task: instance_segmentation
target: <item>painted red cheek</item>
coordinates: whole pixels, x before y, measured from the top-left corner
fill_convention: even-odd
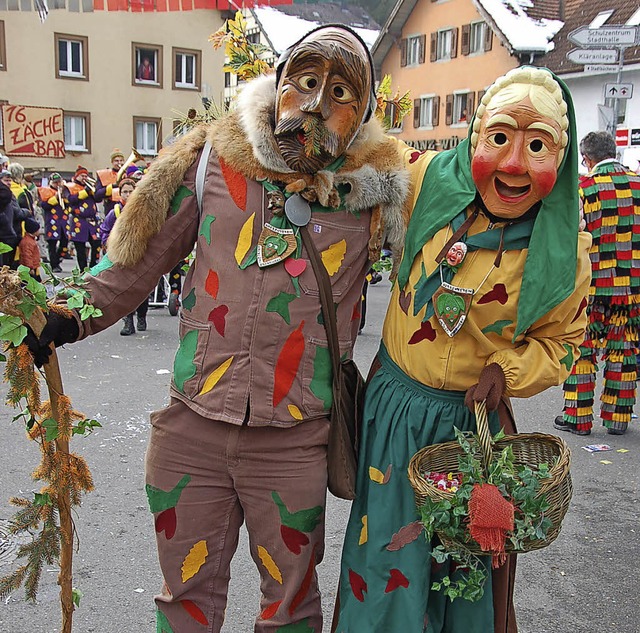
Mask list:
[[[537,182],[540,197],[542,198],[547,196],[552,191],[557,179],[557,173],[555,169],[552,170],[540,171],[536,174],[532,174],[533,177]]]
[[[471,166],[472,176],[474,181],[476,184],[484,182],[494,173],[496,168],[495,161],[488,158],[482,155],[477,155],[472,159]]]

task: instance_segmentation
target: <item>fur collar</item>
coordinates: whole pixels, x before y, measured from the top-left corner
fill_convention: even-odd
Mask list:
[[[108,246],[109,257],[114,263],[129,267],[141,260],[150,239],[159,232],[167,216],[167,209],[187,170],[194,163],[207,138],[215,152],[233,169],[251,180],[266,179],[285,183],[290,192],[307,191],[325,206],[337,206],[339,199],[335,188],[342,183],[351,188],[345,199],[345,207],[352,212],[372,208],[370,255],[373,260],[377,259],[385,235],[395,251],[401,249],[409,213],[409,178],[393,141],[386,137],[378,121],[374,118],[364,125],[346,154],[346,161],[336,173],[322,170],[314,174],[297,173],[288,168],[279,154],[273,133],[276,91],[274,74],[250,81],[240,95],[235,110],[210,124],[197,127],[161,153],[131,196],[109,239]]]

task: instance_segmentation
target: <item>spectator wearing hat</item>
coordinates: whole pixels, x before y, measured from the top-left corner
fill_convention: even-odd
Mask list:
[[[80,165],[74,174],[73,181],[66,184],[66,198],[70,207],[69,218],[69,236],[75,247],[78,266],[82,272],[88,266],[86,243],[90,243],[91,255],[89,264],[93,268],[97,263],[101,244],[99,235],[97,203],[100,199],[95,190],[88,183],[88,170]]]
[[[127,166],[125,173],[125,178],[133,180],[136,183],[140,181],[144,174],[142,170],[138,166],[134,165]]]
[[[49,260],[53,272],[62,272],[60,262],[64,249],[68,246],[67,227],[69,217],[68,213],[69,209],[64,201],[63,192],[63,181],[60,173],[54,172],[49,175],[49,186],[38,188],[38,197],[44,213],[44,233],[48,248]]]
[[[29,268],[31,276],[38,281],[41,281],[39,270],[41,263],[41,258],[39,248],[37,243],[37,239],[41,232],[41,225],[34,219],[29,217],[24,220],[24,226],[25,232],[19,244],[19,264]]]
[[[0,154],[0,171],[4,170],[8,170],[9,162],[9,158],[1,153]]]
[[[117,175],[124,163],[124,154],[118,149],[114,149],[110,156],[111,167],[97,171],[96,190],[96,195],[100,200],[104,200],[104,212],[105,216],[113,209],[116,203],[121,202],[119,191],[117,184]]]

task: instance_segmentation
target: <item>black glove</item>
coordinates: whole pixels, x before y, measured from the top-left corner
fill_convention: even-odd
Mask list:
[[[50,343],[54,341],[55,347],[59,347],[67,343],[71,343],[76,341],[79,335],[79,327],[75,317],[66,317],[56,312],[51,311],[47,315],[47,323],[38,339],[34,333],[27,325],[28,332],[23,342],[27,345],[34,359],[35,366],[39,367],[48,362],[51,352]]]
[[[506,387],[506,378],[502,369],[497,363],[492,363],[484,367],[480,375],[478,383],[472,386],[466,391],[465,398],[465,404],[473,413],[475,410],[475,403],[485,400],[488,411],[493,411],[497,409]]]

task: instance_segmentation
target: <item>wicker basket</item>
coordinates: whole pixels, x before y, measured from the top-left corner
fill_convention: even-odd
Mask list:
[[[528,433],[506,436],[493,445],[489,429],[485,402],[476,404],[477,425],[481,448],[483,467],[490,463],[493,450],[498,452],[508,446],[512,447],[516,464],[536,467],[543,462],[550,465],[550,477],[542,482],[537,496],[545,496],[550,506],[546,515],[552,522],[545,539],[526,539],[521,549],[516,550],[508,539],[504,550],[508,553],[532,551],[546,547],[555,540],[560,531],[562,521],[568,509],[572,494],[572,485],[569,471],[570,463],[570,452],[565,442],[556,436],[538,433]],[[426,447],[420,450],[412,457],[408,469],[408,476],[415,493],[417,507],[422,506],[427,498],[437,502],[451,497],[455,493],[440,489],[426,480],[421,473],[430,472],[457,472],[459,468],[458,457],[464,453],[457,441],[453,441]],[[459,543],[474,554],[485,554],[469,535],[469,542]],[[448,537],[437,533],[444,546],[450,549],[454,545]]]

